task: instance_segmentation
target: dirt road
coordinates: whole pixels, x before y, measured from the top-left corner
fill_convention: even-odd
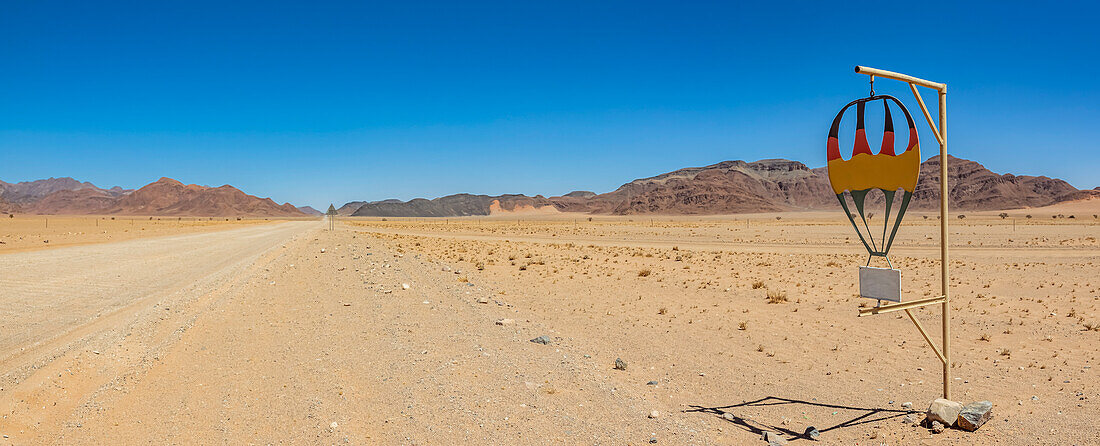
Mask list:
[[[607,358],[593,359],[556,331],[522,317],[503,294],[462,280],[443,265],[395,252],[351,231],[322,231],[316,223],[289,223],[277,226],[0,256],[6,290],[4,324],[19,329],[4,332],[4,383],[0,395],[0,432],[14,444],[255,443],[443,444],[470,441],[482,444],[546,443],[550,442],[645,443],[658,431],[673,431],[690,440],[693,431],[665,418],[647,419],[652,407],[632,391],[616,387]],[[542,334],[552,339],[548,346],[529,341]]]

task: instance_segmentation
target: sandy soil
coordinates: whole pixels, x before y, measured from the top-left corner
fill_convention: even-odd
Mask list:
[[[273,219],[242,219],[183,217],[144,217],[120,216],[67,216],[15,215],[10,218],[4,213],[0,218],[0,253],[27,251],[67,246],[72,246],[168,235],[210,231],[240,227],[250,225],[270,223]]]
[[[792,440],[808,426],[818,427],[824,444],[976,444],[1095,443],[1099,383],[1092,368],[1100,351],[1100,247],[1096,220],[981,216],[952,221],[953,385],[956,399],[994,401],[995,418],[976,433],[952,431],[937,435],[902,422],[908,401],[919,411],[940,393],[941,364],[907,318],[896,313],[856,318],[855,269],[866,260],[846,221],[822,213],[693,218],[631,218],[552,216],[471,219],[342,219],[336,231],[323,231],[320,222],[299,222],[0,255],[0,326],[18,328],[0,332],[0,434],[14,444],[224,443],[357,444],[649,444],[758,444],[760,429],[776,430]],[[938,221],[915,213],[899,236],[894,265],[902,269],[907,300],[938,293]],[[937,340],[938,308],[915,311]],[[768,293],[785,295],[786,302],[768,303]],[[539,335],[552,339],[548,346],[529,342]],[[628,364],[626,370],[614,370],[616,357]]]

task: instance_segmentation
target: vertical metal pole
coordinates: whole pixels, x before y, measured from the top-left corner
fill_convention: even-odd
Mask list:
[[[942,305],[942,342],[944,359],[943,372],[943,393],[945,399],[951,399],[950,383],[951,375],[950,324],[949,269],[948,244],[948,185],[947,152],[946,143],[947,139],[946,88],[939,90],[939,132],[941,137],[940,154],[941,204],[940,208],[941,218],[941,287],[944,298]]]

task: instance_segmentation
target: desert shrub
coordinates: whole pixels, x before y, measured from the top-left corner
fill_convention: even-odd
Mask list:
[[[1009,215],[1008,213],[1003,212],[997,215],[1002,219],[1006,219]]]
[[[638,277],[647,277],[651,275],[652,271],[649,269],[643,269],[638,272]]]
[[[1030,214],[1028,214],[1024,217],[1028,219],[1030,219],[1034,217]]]
[[[764,282],[760,281],[756,281],[752,283],[752,289],[758,289],[764,287]]]
[[[769,290],[767,293],[767,300],[769,304],[775,304],[784,303],[788,301],[787,294],[781,291],[775,291]]]
[[[963,214],[960,214],[956,217],[961,220],[961,219],[965,219],[967,217]]]

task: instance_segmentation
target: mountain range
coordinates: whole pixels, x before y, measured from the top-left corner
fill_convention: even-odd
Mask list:
[[[604,195],[582,190],[554,197],[515,195],[496,196],[463,194],[451,195],[434,199],[394,200],[347,203],[338,210],[341,215],[366,216],[426,217],[488,215],[495,213],[534,209],[601,214],[720,214],[809,210],[830,210],[838,208],[836,196],[830,187],[826,167],[811,168],[800,162],[781,159],[770,159],[753,162],[727,161],[703,167],[692,167],[629,182]],[[994,173],[977,162],[949,156],[949,205],[956,210],[995,210],[1042,206],[1100,196],[1100,189],[1079,190],[1063,180],[1053,178]],[[921,173],[911,206],[915,210],[931,210],[939,207],[939,156],[921,163]],[[882,195],[868,197],[871,205],[883,202]]]
[[[514,194],[496,195],[455,194],[433,199],[352,201],[337,209],[339,215],[390,217],[448,217],[530,212],[576,212],[598,214],[720,214],[812,210],[833,210],[838,207],[825,167],[811,168],[800,162],[780,159],[754,161],[726,161],[703,167],[691,167],[632,181],[602,195],[587,190],[551,197]],[[168,216],[226,216],[285,217],[316,216],[322,213],[310,207],[299,207],[249,195],[232,186],[207,187],[164,178],[133,191],[116,187],[106,189],[70,178],[53,178],[17,183],[0,182],[0,211],[11,213],[90,215],[94,214]],[[951,157],[948,168],[951,209],[963,211],[1011,209],[1042,206],[1100,196],[1100,189],[1079,190],[1063,180],[1045,177],[993,173],[977,162]],[[933,157],[921,164],[921,173],[910,209],[930,211],[939,207],[939,157]],[[872,206],[883,202],[882,194],[870,194],[868,199]]]
[[[71,178],[52,178],[44,180],[16,183],[0,182],[0,211],[39,214],[88,215],[92,214],[170,216],[226,216],[281,217],[304,216],[308,214],[288,203],[280,205],[268,198],[261,198],[247,194],[232,186],[209,187],[191,184],[187,185],[171,178],[163,178],[136,190],[128,190],[117,187],[105,190],[87,182],[80,182]]]

